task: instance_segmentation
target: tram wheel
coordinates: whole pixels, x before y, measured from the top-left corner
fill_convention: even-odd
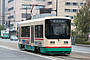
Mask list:
[[[23,51],[25,50],[25,45],[21,45],[20,50]]]
[[[40,52],[40,47],[35,47],[35,52],[38,53]]]

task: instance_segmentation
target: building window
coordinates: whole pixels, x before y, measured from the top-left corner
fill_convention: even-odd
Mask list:
[[[29,10],[32,9],[27,7],[26,8],[22,8],[22,10],[27,10],[25,9]]]
[[[69,17],[72,19],[74,19],[74,17],[72,16]]]
[[[64,17],[71,17],[69,18],[74,19],[74,16],[65,15],[67,16]]]
[[[75,6],[77,6],[79,4],[76,2],[71,3]]]
[[[14,9],[14,7],[12,7],[7,10],[10,11]]]
[[[82,6],[86,5],[86,3],[80,3],[80,6]]]
[[[80,6],[83,6],[85,4],[81,3],[80,2]]]
[[[69,15],[64,16],[67,17],[69,17]]]
[[[65,9],[65,12],[70,12],[70,9]]]
[[[65,12],[77,12],[79,10],[75,9],[65,9]]]
[[[31,15],[30,13],[25,14],[27,13],[22,13],[22,18],[26,18],[26,14],[28,19]]]
[[[65,5],[71,5],[71,3],[69,2],[65,2]]]
[[[48,5],[52,5],[52,4],[51,0],[49,3],[48,1]]]
[[[28,9],[31,9],[32,7],[32,5],[22,4],[22,9],[26,9],[24,10]]]
[[[25,1],[33,1],[31,0],[22,0]]]
[[[35,0],[38,1],[44,2],[46,0]]]
[[[8,0],[8,4],[9,3],[15,0]]]
[[[70,5],[77,6],[79,4],[76,2],[65,2],[65,5],[69,6]]]
[[[11,19],[15,17],[12,15],[13,16],[9,16],[8,19]]]
[[[43,8],[46,6],[41,5],[37,5],[36,8],[36,10],[40,10],[38,9]]]
[[[21,37],[30,37],[30,26],[23,26],[25,27],[21,27]]]
[[[77,9],[73,9],[73,12],[77,12]]]
[[[28,10],[32,9],[28,7],[25,8],[21,8],[22,10],[26,10],[27,9]]]
[[[43,25],[36,25],[35,28],[35,38],[43,38]]]

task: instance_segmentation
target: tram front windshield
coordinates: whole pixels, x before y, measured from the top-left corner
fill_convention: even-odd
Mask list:
[[[48,39],[70,39],[70,29],[71,31],[70,27],[71,29],[70,24],[70,20],[66,19],[47,19],[45,22],[45,37]]]

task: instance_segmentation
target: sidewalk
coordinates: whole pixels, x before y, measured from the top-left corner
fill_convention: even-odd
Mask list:
[[[3,42],[7,42],[14,43],[18,43],[18,41],[12,41],[9,39],[4,39],[0,38],[0,43],[2,41]]]
[[[77,46],[88,47],[90,47],[90,45],[78,44],[74,44]]]

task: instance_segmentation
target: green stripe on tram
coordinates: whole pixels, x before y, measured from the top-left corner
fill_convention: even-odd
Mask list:
[[[25,45],[24,49],[28,50],[35,51],[35,47],[34,46],[26,45]],[[21,44],[18,44],[18,47],[21,48]]]
[[[55,54],[70,54],[71,52],[71,48],[40,48],[40,52],[42,53]]]
[[[41,53],[50,54],[70,54],[71,53],[71,49],[73,48],[48,48],[40,47],[40,51]],[[34,46],[26,45],[25,44],[25,49],[28,50],[35,51],[35,47]],[[21,44],[18,44],[19,49],[21,46]]]
[[[35,47],[34,46],[26,45],[25,44],[25,49],[33,51],[35,51]]]

